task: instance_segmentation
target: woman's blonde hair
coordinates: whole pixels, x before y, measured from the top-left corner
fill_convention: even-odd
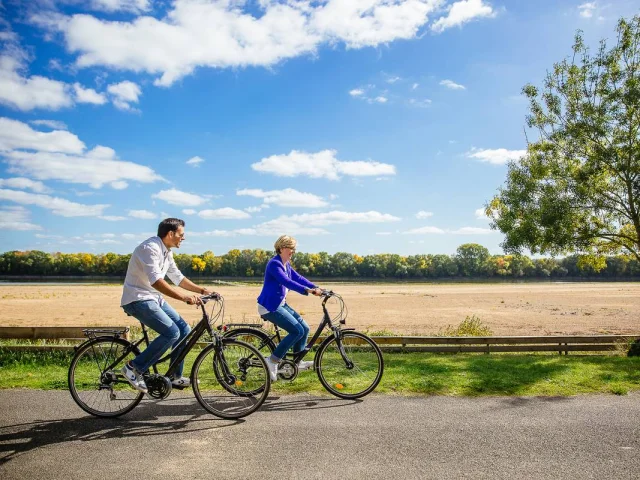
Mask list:
[[[274,246],[276,253],[280,254],[282,248],[290,248],[294,249],[296,247],[297,243],[296,239],[290,236],[286,235],[282,235],[275,242]]]

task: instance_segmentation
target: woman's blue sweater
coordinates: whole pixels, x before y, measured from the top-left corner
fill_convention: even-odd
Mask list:
[[[286,288],[297,292],[304,295],[308,295],[306,288],[317,288],[314,284],[298,273],[292,268],[289,262],[285,265],[283,264],[280,255],[276,254],[267,264],[265,271],[263,288],[260,294],[257,298],[257,302],[270,312],[274,311],[279,307],[286,295]]]

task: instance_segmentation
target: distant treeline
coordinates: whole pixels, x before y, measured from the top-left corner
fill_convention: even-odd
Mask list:
[[[622,255],[606,257],[604,265],[600,260],[599,270],[594,268],[591,263],[578,256],[570,256],[562,258],[531,258],[519,255],[491,255],[485,247],[477,244],[464,244],[459,247],[455,255],[431,254],[402,256],[397,254],[375,254],[362,256],[355,254],[340,252],[331,255],[325,252],[315,253],[296,253],[293,260],[294,268],[305,276],[323,278],[421,279],[486,278],[538,278],[586,277],[607,279],[640,277],[640,263],[634,258]],[[79,276],[124,276],[131,255],[78,253],[47,253],[35,250],[27,251],[11,251],[0,254],[0,275]],[[174,258],[179,268],[185,275],[195,277],[259,277],[263,275],[266,264],[274,252],[260,249],[248,250],[234,250],[219,256],[210,251],[197,255],[174,253]]]

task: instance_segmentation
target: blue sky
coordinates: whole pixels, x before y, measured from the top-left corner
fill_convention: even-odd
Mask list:
[[[285,233],[297,237],[300,251],[419,254],[453,253],[462,243],[477,242],[498,255],[503,235],[490,229],[480,210],[505,181],[507,159],[518,158],[525,148],[524,124],[527,105],[519,91],[527,83],[541,84],[547,69],[568,55],[576,30],[583,29],[588,44],[595,46],[602,37],[614,42],[617,19],[639,13],[635,2],[435,0],[83,0],[0,0],[0,228],[3,250],[130,253],[140,241],[154,234],[159,220],[170,215],[185,219],[187,235],[180,252],[223,254],[233,248],[271,248],[276,237]]]

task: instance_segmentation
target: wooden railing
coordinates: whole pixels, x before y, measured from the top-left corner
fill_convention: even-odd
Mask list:
[[[571,352],[597,352],[615,350],[618,344],[640,339],[640,335],[546,336],[501,336],[479,337],[399,336],[373,336],[374,341],[385,351],[394,352],[425,352],[444,353],[473,352],[485,353],[498,352],[555,352],[567,354]],[[122,330],[126,327],[0,327],[0,339],[22,339],[39,340],[66,339],[80,341],[85,338],[82,329],[87,328]],[[74,348],[69,345],[0,345],[0,349],[15,350],[66,350]]]

